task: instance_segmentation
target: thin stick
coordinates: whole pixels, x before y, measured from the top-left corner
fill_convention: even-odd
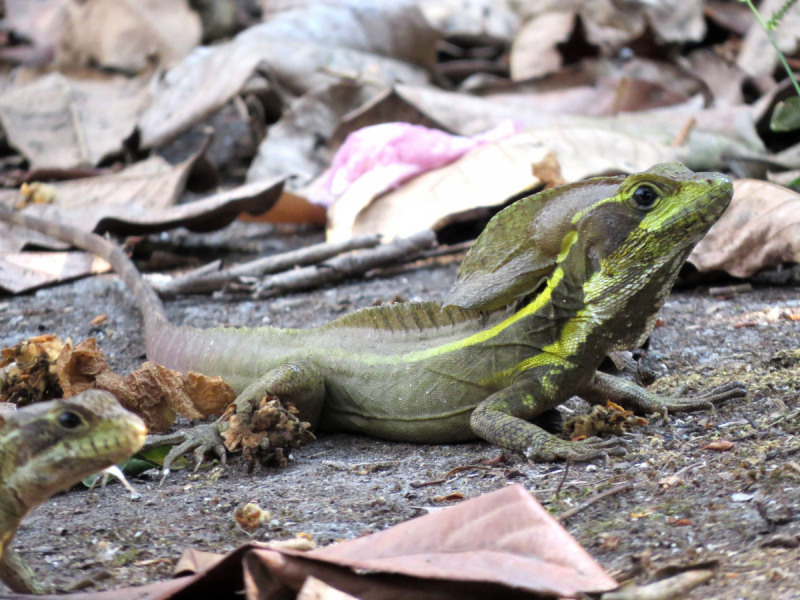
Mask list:
[[[368,250],[360,250],[341,255],[314,266],[296,269],[268,277],[258,284],[254,290],[248,290],[252,298],[261,299],[274,297],[287,293],[317,287],[360,275],[372,269],[401,260],[406,260],[431,247],[436,243],[436,236],[431,230],[425,230],[410,237],[393,241]],[[223,293],[220,299],[240,299],[241,294]]]
[[[341,242],[320,244],[258,259],[215,271],[207,265],[176,278],[153,286],[159,294],[164,295],[209,293],[222,289],[224,285],[245,276],[256,277],[288,270],[300,266],[318,263],[349,251],[367,248],[374,248],[380,244],[379,235],[359,236]]]
[[[565,511],[556,517],[557,520],[562,523],[600,500],[631,488],[632,486],[629,482],[625,482],[600,493],[596,494],[570,509]]]
[[[571,461],[567,460],[565,464],[565,468],[561,479],[555,491],[553,498],[554,502],[558,500],[560,493],[568,475],[569,470],[571,465]]]

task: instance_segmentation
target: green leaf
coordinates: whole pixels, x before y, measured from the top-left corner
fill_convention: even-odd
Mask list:
[[[770,130],[777,132],[783,132],[795,130],[800,128],[800,97],[792,96],[786,100],[778,103],[775,108],[772,114],[770,124]]]

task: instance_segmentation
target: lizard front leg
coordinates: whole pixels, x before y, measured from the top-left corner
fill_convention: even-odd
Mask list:
[[[19,593],[42,595],[53,591],[49,586],[40,583],[36,578],[32,570],[24,563],[16,552],[11,547],[6,547],[2,552],[0,559],[0,579],[13,591]]]
[[[491,395],[478,405],[472,414],[470,424],[473,431],[480,437],[495,444],[514,450],[521,451],[528,459],[546,462],[561,459],[577,462],[584,462],[614,454],[622,454],[626,452],[620,439],[602,440],[598,438],[575,442],[560,439],[529,422],[557,404],[565,398],[557,398],[534,376],[524,377],[508,387]]]
[[[713,408],[714,405],[736,398],[742,398],[747,396],[747,390],[743,383],[736,381],[706,391],[695,396],[685,398],[660,396],[648,391],[634,383],[608,374],[597,372],[589,382],[587,390],[578,394],[587,401],[594,404],[604,404],[608,401],[612,401],[634,411],[649,413],[659,413],[666,417],[669,412],[685,412]]]
[[[276,413],[270,406],[265,406],[265,399],[275,399],[296,409],[297,417],[284,410],[277,418],[285,422],[277,425],[291,438],[282,440],[290,446],[299,441],[303,443],[314,438],[310,431],[315,428],[319,420],[324,400],[325,389],[323,376],[317,366],[309,361],[282,365],[271,370],[244,390],[229,407],[222,419],[214,423],[202,425],[171,435],[149,437],[144,449],[167,445],[176,444],[164,459],[162,480],[169,474],[172,462],[188,452],[194,452],[197,469],[206,453],[215,453],[225,462],[227,449],[232,451],[242,446],[252,461],[257,453],[269,450],[282,452],[276,445],[276,440],[268,435],[269,430],[276,427]]]

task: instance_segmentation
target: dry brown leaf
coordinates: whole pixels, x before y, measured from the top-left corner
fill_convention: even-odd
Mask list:
[[[104,355],[92,337],[73,347],[69,343],[65,345],[58,358],[56,365],[58,375],[65,397],[71,397],[87,389],[102,389],[113,393],[123,406],[142,417],[151,431],[160,432],[169,428],[174,421],[176,413],[187,418],[203,418],[211,414],[221,414],[236,396],[232,389],[218,377],[211,378],[190,372],[187,376],[150,362],[144,363],[138,370],[124,377],[111,372],[106,363]]]
[[[241,503],[234,511],[233,515],[236,523],[246,531],[251,533],[270,520],[271,516],[269,511],[263,509],[255,503]]]
[[[734,443],[730,441],[726,440],[718,440],[709,443],[703,446],[702,449],[711,450],[721,452],[729,450],[734,447]]]
[[[23,406],[60,395],[61,391],[56,373],[55,362],[64,344],[56,335],[49,334],[24,340],[12,348],[4,348],[0,354],[0,402],[13,401],[14,405]]]
[[[230,42],[211,48],[198,49],[165,75],[155,88],[153,105],[140,118],[141,144],[145,147],[161,145],[193,124],[210,116],[240,91],[245,83],[258,70],[270,74],[280,86],[299,96],[325,83],[336,83],[344,77],[357,81],[389,85],[398,82],[425,84],[428,79],[427,74],[419,68],[392,58],[369,53],[364,47],[376,52],[388,51],[396,36],[403,44],[416,43],[415,34],[420,34],[420,49],[435,38],[416,7],[409,8],[409,18],[395,23],[386,19],[395,13],[391,3],[382,3],[383,10],[373,10],[363,26],[373,34],[348,38],[346,31],[339,32],[329,27],[312,28],[295,22],[293,28],[287,28],[278,20],[247,29]],[[345,6],[331,10],[350,10]],[[362,13],[353,7],[356,16]]]
[[[283,114],[280,120],[269,128],[267,136],[261,144],[247,174],[248,182],[292,176],[286,186],[288,191],[295,192],[304,188],[323,171],[330,161],[330,148],[321,141],[330,139],[341,118],[368,102],[379,91],[375,86],[349,81],[325,84],[310,91],[293,103]]]
[[[0,120],[11,145],[18,150],[29,160],[31,169],[46,168],[67,168],[94,166],[109,156],[122,151],[124,141],[133,134],[138,115],[150,98],[145,80],[132,80],[118,76],[95,80],[80,80],[53,73],[27,84],[14,87],[0,96]]]
[[[550,152],[555,154],[564,180],[572,182],[591,175],[609,172],[640,172],[659,162],[679,160],[684,153],[681,149],[640,140],[607,130],[575,127],[568,128],[529,130],[472,151],[450,165],[421,175],[400,188],[375,198],[375,190],[366,185],[354,184],[329,210],[328,241],[343,240],[362,233],[379,233],[389,240],[399,237],[407,237],[425,229],[438,229],[477,209],[501,205],[513,196],[535,187],[539,182],[531,173],[532,165],[540,163]]]
[[[688,260],[702,272],[721,270],[737,277],[747,277],[762,269],[785,263],[800,262],[800,194],[773,183],[757,180],[743,179],[734,182],[734,197],[728,209],[695,248]]]
[[[562,56],[556,48],[557,44],[565,42],[571,35],[575,22],[575,14],[571,12],[546,12],[525,23],[517,34],[511,49],[510,60],[511,76],[513,80],[523,80],[541,76],[558,71],[562,65]]]
[[[47,220],[73,225],[85,231],[112,232],[121,234],[148,233],[183,226],[195,231],[212,231],[223,227],[231,222],[242,212],[258,215],[270,209],[280,196],[284,179],[256,182],[218,193],[194,202],[173,206],[183,188],[190,170],[201,152],[173,167],[156,155],[119,173],[53,184],[57,194],[53,205],[29,205],[24,211]],[[42,236],[27,235],[24,229],[0,223],[0,252],[17,252],[29,241],[40,240]],[[19,191],[0,191],[0,203],[13,208],[20,199]],[[2,235],[9,230],[13,235]]]
[[[98,65],[102,67],[128,73],[137,73],[151,67],[154,63],[164,67],[169,67],[188,54],[201,41],[202,29],[198,14],[191,9],[187,0],[138,0],[133,3],[127,0],[94,0],[90,2],[71,0],[65,4],[68,21],[67,28],[61,40],[57,62],[62,65]]]
[[[111,267],[107,262],[91,254],[80,252],[26,252],[22,253],[0,253],[0,288],[13,294],[17,294],[33,290],[43,286],[110,271]]]

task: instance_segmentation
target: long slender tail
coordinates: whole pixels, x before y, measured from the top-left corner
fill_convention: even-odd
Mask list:
[[[134,295],[143,316],[145,328],[146,347],[149,353],[157,333],[163,333],[164,328],[171,328],[165,312],[163,303],[155,292],[147,283],[131,261],[118,245],[98,235],[85,232],[71,226],[54,223],[21,213],[12,211],[0,205],[0,220],[25,227],[53,237],[99,256],[108,262],[123,280],[128,288]]]

